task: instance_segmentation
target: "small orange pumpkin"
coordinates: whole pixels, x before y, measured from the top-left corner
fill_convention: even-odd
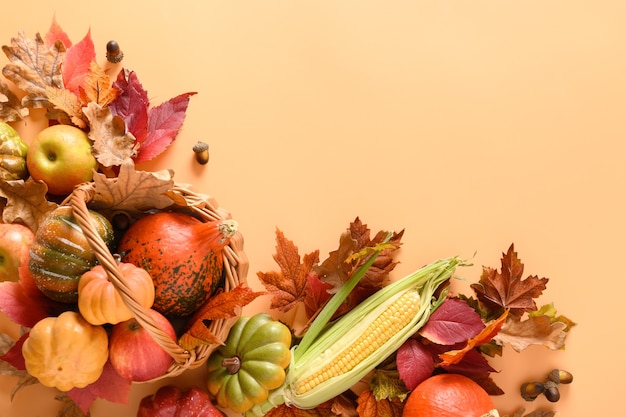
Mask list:
[[[78,284],[78,307],[81,314],[88,322],[94,325],[108,324],[116,324],[133,318],[133,313],[129,310],[115,286],[109,279],[106,271],[102,265],[97,265],[82,275]],[[152,306],[155,296],[155,288],[150,274],[145,270],[132,264],[120,262],[117,267],[125,278],[124,282],[131,292],[138,303],[147,309]]]
[[[418,385],[410,394],[404,408],[402,417],[480,417],[492,411],[495,407],[491,398],[483,388],[470,378],[457,374],[440,374],[430,377]]]

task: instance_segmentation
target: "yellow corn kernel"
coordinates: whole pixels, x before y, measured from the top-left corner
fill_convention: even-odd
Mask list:
[[[298,394],[304,394],[319,384],[325,382],[331,378],[348,372],[370,355],[380,348],[395,335],[411,322],[420,309],[420,296],[418,292],[410,289],[406,291],[373,320],[365,330],[347,347],[336,354],[332,360],[319,370],[297,382],[295,389]]]

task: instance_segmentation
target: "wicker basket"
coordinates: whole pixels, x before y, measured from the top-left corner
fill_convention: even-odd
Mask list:
[[[176,341],[159,328],[146,310],[136,300],[125,283],[125,278],[118,269],[116,259],[111,253],[91,222],[87,206],[95,194],[95,189],[93,183],[86,183],[77,187],[64,203],[69,204],[72,208],[75,216],[99,262],[106,270],[110,280],[119,291],[123,299],[137,320],[149,333],[156,342],[172,357],[173,361],[167,372],[151,381],[167,377],[176,376],[188,369],[193,369],[203,364],[211,353],[216,349],[218,345],[202,345],[192,351],[186,350],[179,346]],[[225,278],[224,290],[228,291],[240,284],[246,282],[248,266],[248,261],[243,249],[243,237],[238,231],[231,239],[229,244],[223,250]],[[205,195],[195,193],[185,188],[175,186],[171,191],[173,198],[183,198],[186,202],[186,208],[203,221],[230,219],[230,213],[219,207],[214,199]],[[238,317],[227,319],[215,320],[210,323],[209,330],[221,340],[225,339]]]

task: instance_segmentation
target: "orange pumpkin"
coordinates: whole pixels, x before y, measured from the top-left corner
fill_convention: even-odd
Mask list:
[[[484,389],[470,378],[457,374],[439,374],[428,378],[418,385],[411,393],[406,402],[402,416],[407,417],[480,417],[492,411],[495,407],[491,398]]]
[[[108,324],[115,324],[133,318],[133,313],[129,310],[115,286],[109,279],[106,271],[102,265],[97,265],[82,275],[78,284],[78,307],[81,314],[88,322],[94,325]],[[147,309],[152,306],[155,296],[155,288],[150,274],[145,270],[132,264],[123,262],[118,264],[119,270],[125,278],[124,282],[138,303]]]

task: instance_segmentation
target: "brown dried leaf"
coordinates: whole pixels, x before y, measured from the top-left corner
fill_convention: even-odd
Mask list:
[[[371,390],[365,389],[359,396],[357,402],[358,403],[357,410],[359,416],[364,417],[401,417],[404,406],[404,403],[397,399],[394,400],[382,399],[378,402]]]
[[[56,203],[51,202],[46,199],[47,187],[44,183],[35,181],[31,178],[25,180],[0,181],[0,196],[6,198],[7,202],[2,214],[2,218],[5,223],[22,223],[31,228],[31,230],[36,231],[43,220],[48,214],[58,206]]]
[[[307,281],[307,275],[311,272],[314,265],[318,262],[319,256],[319,250],[305,255],[303,261],[301,261],[297,246],[291,241],[285,238],[284,234],[278,229],[276,231],[276,253],[273,257],[280,268],[280,272],[274,271],[266,273],[258,272],[257,276],[268,292],[272,294],[271,308],[284,312],[288,311],[295,307],[297,303],[303,301],[306,295]]]
[[[500,344],[509,344],[515,351],[520,352],[531,345],[542,345],[554,350],[560,349],[564,347],[567,334],[565,330],[567,326],[564,322],[552,322],[551,318],[546,315],[534,316],[523,320],[518,316],[514,316],[510,315],[507,319],[499,332],[494,338]]]
[[[21,101],[10,89],[8,85],[0,80],[0,121],[9,122],[21,120],[29,115],[29,109],[22,106]]]
[[[511,244],[506,254],[503,254],[501,261],[501,272],[489,267],[484,267],[479,283],[470,285],[479,299],[489,310],[510,309],[511,315],[521,315],[526,312],[538,309],[534,300],[541,295],[549,279],[532,276],[522,279],[524,267],[514,250],[515,245]]]
[[[47,97],[47,87],[63,88],[61,68],[66,49],[62,41],[56,41],[52,47],[48,48],[39,33],[32,39],[27,38],[21,30],[18,37],[11,39],[11,46],[3,45],[2,50],[11,62],[3,68],[2,73],[6,78],[14,83],[16,87],[26,92],[22,100],[22,105],[35,108],[50,107],[51,105]]]
[[[89,103],[83,110],[85,115],[89,121],[91,129],[90,128],[89,137],[94,143],[93,147],[95,156],[99,163],[107,167],[122,165],[126,161],[137,155],[138,146],[133,135],[126,131],[125,123],[121,118],[112,114],[109,107],[103,107],[95,103]]]
[[[275,407],[265,414],[265,417],[336,417],[336,414],[333,412],[331,402],[328,401],[312,409],[302,409],[295,407],[288,406],[284,404]]]
[[[83,106],[78,97],[73,93],[67,89],[63,89],[48,87],[46,90],[47,97],[51,104],[58,110],[64,113],[74,125],[82,129],[86,127],[86,124],[82,108]],[[55,112],[55,118],[62,121],[63,120],[63,116]]]
[[[172,200],[164,194],[175,185],[173,179],[174,174],[173,170],[163,170],[156,172],[136,171],[132,160],[126,160],[121,164],[118,176],[114,178],[109,178],[100,173],[94,174],[95,194],[90,203],[90,208],[110,214],[120,211],[125,212],[131,216],[138,215],[150,209],[163,209],[173,204]]]

